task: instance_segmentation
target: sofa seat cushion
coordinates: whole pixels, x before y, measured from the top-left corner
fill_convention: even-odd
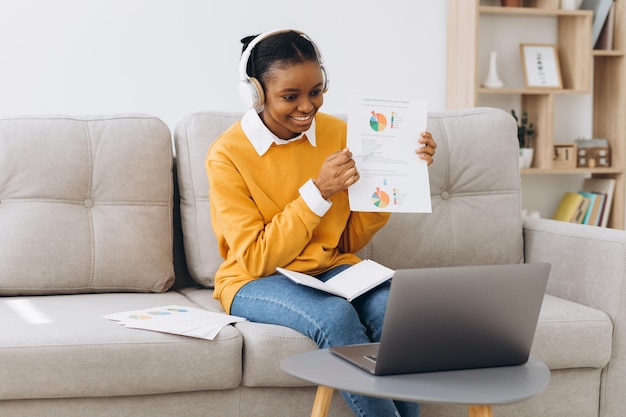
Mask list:
[[[234,324],[243,339],[243,370],[242,385],[250,387],[277,387],[308,386],[312,384],[294,377],[281,370],[280,363],[283,359],[300,353],[317,349],[317,346],[314,341],[296,330],[282,326],[262,323],[256,323],[247,321]],[[213,289],[188,289],[181,291],[193,302],[210,311],[223,311],[218,301],[213,299]]]
[[[92,292],[160,292],[168,289],[174,281],[172,254],[173,159],[170,130],[162,121],[155,117],[143,115],[115,115],[80,117],[48,116],[0,117],[0,261],[0,295],[70,294]]]
[[[0,385],[0,400],[46,398],[97,397],[142,395],[237,388],[240,384],[242,371],[242,338],[232,326],[226,326],[213,341],[144,330],[126,328],[101,316],[107,314],[174,304],[199,307],[178,292],[167,292],[156,294],[134,293],[63,295],[28,297],[0,297],[0,327],[2,334],[0,341],[0,380],[7,382]]]
[[[551,370],[581,368],[602,368],[608,363],[611,352],[613,327],[610,318],[601,311],[549,295],[545,295],[533,344],[532,353],[543,360]],[[296,331],[286,327],[268,324],[248,322],[242,322],[235,325],[242,337],[244,356],[242,385],[253,387],[261,386],[268,387],[297,386],[311,385],[284,373],[279,365],[282,359],[300,353],[316,349],[316,345],[311,339]],[[224,311],[212,295],[214,290],[193,288],[181,291],[193,302],[210,311]]]
[[[533,344],[532,353],[543,360],[552,370],[561,369],[584,368],[604,368],[608,363],[611,355],[613,326],[609,316],[601,311],[557,297],[545,294]]]

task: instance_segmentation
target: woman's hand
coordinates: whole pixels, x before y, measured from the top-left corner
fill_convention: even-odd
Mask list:
[[[419,148],[414,152],[419,155],[421,159],[426,160],[428,165],[432,164],[437,145],[432,136],[430,132],[422,132],[418,142],[425,145]]]
[[[348,148],[343,149],[343,150],[330,155],[324,162],[317,177],[314,181],[315,184],[320,191],[323,198],[326,199],[330,198],[333,194],[346,189],[353,184],[359,179],[359,174],[356,168],[356,165]]]

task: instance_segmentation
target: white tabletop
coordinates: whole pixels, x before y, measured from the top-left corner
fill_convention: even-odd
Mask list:
[[[422,373],[388,376],[374,376],[334,355],[325,348],[300,354],[282,360],[281,365],[286,372],[307,381],[340,390],[369,396],[424,403],[440,403],[474,405],[487,404],[492,405],[513,403],[526,400],[546,389],[550,379],[550,371],[542,361],[532,356],[526,364],[518,366],[440,372]]]

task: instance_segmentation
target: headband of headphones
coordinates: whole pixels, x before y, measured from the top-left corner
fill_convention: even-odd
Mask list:
[[[248,108],[259,107],[264,103],[264,94],[261,85],[254,77],[250,77],[247,71],[248,62],[255,46],[262,41],[272,36],[287,32],[294,32],[306,39],[312,44],[322,71],[323,77],[323,92],[325,93],[328,88],[328,81],[326,72],[320,51],[315,42],[303,32],[297,30],[285,29],[263,32],[254,38],[245,49],[241,57],[239,66],[240,94],[244,103]]]

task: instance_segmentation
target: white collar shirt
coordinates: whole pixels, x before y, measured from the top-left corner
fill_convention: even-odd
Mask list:
[[[261,119],[257,110],[253,108],[247,111],[244,115],[241,122],[242,129],[257,152],[259,156],[263,156],[273,143],[279,145],[286,144],[301,138],[305,135],[312,147],[316,147],[315,122],[314,118],[311,125],[308,130],[291,139],[287,140],[279,138],[270,131],[265,125]]]

